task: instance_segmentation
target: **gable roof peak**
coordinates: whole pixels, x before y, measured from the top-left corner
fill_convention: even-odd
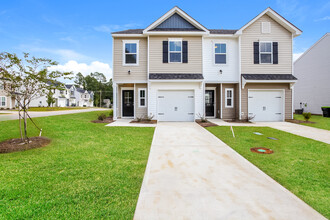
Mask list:
[[[209,32],[209,30],[181,9],[177,6],[175,6],[167,12],[165,14],[155,21],[145,29],[143,31],[144,34],[148,33],[153,29],[154,29],[160,25],[169,18],[176,13],[177,14],[188,23],[193,27],[194,27],[198,30],[208,34]]]

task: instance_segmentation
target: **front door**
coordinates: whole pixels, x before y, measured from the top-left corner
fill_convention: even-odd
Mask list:
[[[122,97],[123,109],[122,116],[125,117],[134,117],[134,91],[132,90],[123,90],[122,93]]]
[[[215,103],[214,96],[215,96],[214,92],[216,91],[212,90],[205,90],[205,113],[206,117],[214,117]]]

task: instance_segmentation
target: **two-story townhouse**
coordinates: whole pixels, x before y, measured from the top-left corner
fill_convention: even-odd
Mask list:
[[[15,108],[15,99],[12,95],[5,91],[5,87],[8,86],[10,86],[10,84],[7,79],[3,78],[0,78],[0,109],[11,109]]]
[[[116,32],[112,33],[113,41],[113,64],[114,118],[134,118],[146,115],[151,116],[160,121],[193,121],[201,116],[225,119],[252,119],[256,121],[281,121],[292,118],[292,89],[296,79],[292,74],[292,48],[293,38],[301,34],[301,31],[270,8],[268,8],[238,30],[208,29],[202,25],[178,7],[175,7],[144,29],[134,29]]]
[[[93,107],[94,97],[94,93],[92,91],[88,91],[81,88],[77,87],[77,89],[76,89],[79,94],[79,97],[77,102],[77,106],[82,107]]]

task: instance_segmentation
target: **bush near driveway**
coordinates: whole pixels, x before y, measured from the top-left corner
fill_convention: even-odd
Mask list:
[[[330,118],[325,117],[317,115],[312,115],[311,119],[308,121],[312,122],[316,122],[314,124],[308,123],[301,123],[301,125],[303,125],[318,128],[328,130],[330,130]],[[294,114],[294,119],[299,120],[304,120],[304,117],[301,115]]]
[[[230,127],[219,126],[205,128],[208,130],[244,157],[286,188],[299,197],[319,212],[329,219],[330,217],[330,177],[329,173],[330,167],[330,145],[310,139],[298,136],[278,130],[266,127],[233,127],[236,138],[233,138]],[[251,147],[264,147],[272,149],[275,152],[272,154],[258,154],[250,151]],[[264,134],[259,136],[252,132],[259,132]],[[279,140],[267,139],[267,137],[273,137]]]
[[[102,124],[91,123],[97,116],[98,112],[83,113],[39,118],[33,118],[43,129],[43,135],[52,139],[52,143],[45,147],[26,151],[0,155],[0,219],[106,219],[132,219],[140,190],[151,144],[154,128],[112,127],[106,127]],[[16,120],[0,122],[0,141],[19,137],[19,132],[17,128],[18,122]],[[38,136],[38,131],[31,126],[31,136]],[[109,110],[103,113],[109,114]]]

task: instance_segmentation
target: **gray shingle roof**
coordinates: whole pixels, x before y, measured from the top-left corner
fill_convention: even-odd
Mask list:
[[[65,87],[68,89],[70,89],[73,85],[66,84]]]
[[[237,30],[233,30],[221,29],[209,29],[211,35],[212,34],[235,34]]]
[[[194,29],[178,28],[172,29],[174,28],[156,28],[149,31],[201,31],[202,33],[202,30]],[[211,34],[235,34],[237,30],[233,30],[219,29],[209,29],[210,33]],[[112,32],[112,34],[142,34],[144,29],[129,29],[127,30],[115,32]]]
[[[149,79],[156,80],[164,80],[168,79],[172,80],[181,79],[204,79],[202,74],[197,74],[179,73],[150,73],[149,75]]]
[[[297,78],[291,74],[242,74],[242,77],[247,80],[297,80]]]
[[[112,32],[112,34],[142,34],[144,29],[129,29],[127,30],[115,32]]]

